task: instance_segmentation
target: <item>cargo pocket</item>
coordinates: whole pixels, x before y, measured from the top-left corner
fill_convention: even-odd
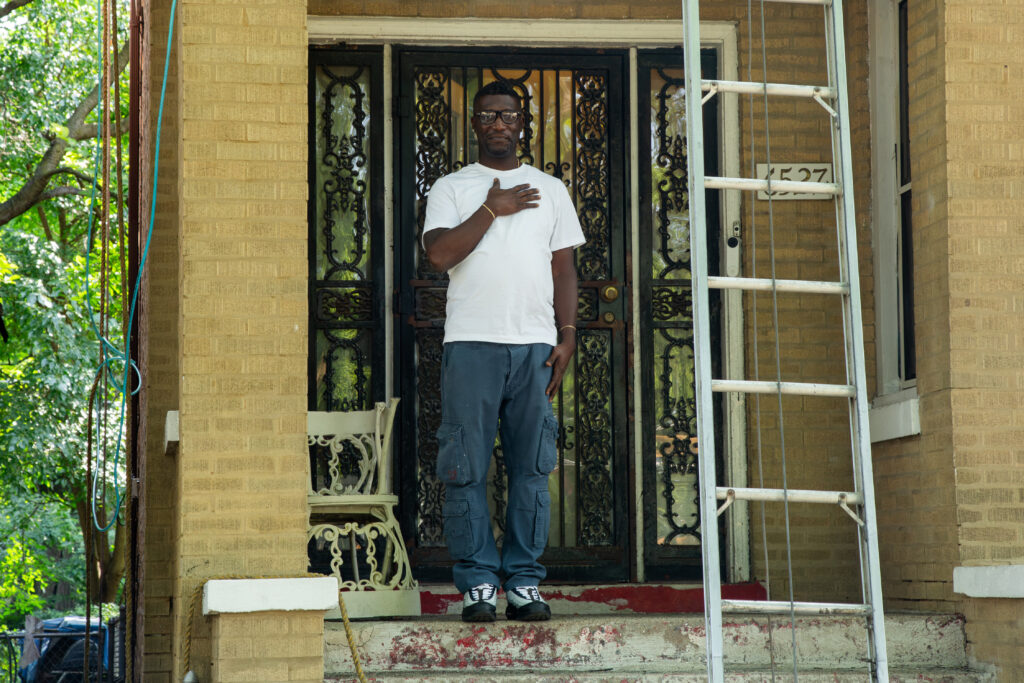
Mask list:
[[[551,511],[550,513],[550,493],[546,490],[539,490],[536,495],[536,514],[534,523],[533,538],[533,547],[538,552],[543,552],[547,542],[549,531]]]
[[[558,424],[557,420],[552,416],[546,416],[544,419],[537,458],[537,467],[540,474],[550,474],[554,469],[556,464],[557,454],[557,446]]]
[[[468,502],[463,500],[450,500],[445,502],[443,509],[443,520],[446,543],[451,557],[455,560],[465,559],[472,553],[472,537],[470,523]]]
[[[443,422],[440,426],[436,434],[438,442],[438,453],[436,467],[436,477],[445,484],[458,485],[465,485],[471,481],[469,461],[464,444],[464,434],[462,425]]]

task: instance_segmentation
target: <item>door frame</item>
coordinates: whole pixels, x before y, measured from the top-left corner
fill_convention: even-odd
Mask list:
[[[394,280],[394,128],[392,78],[394,71],[392,45],[415,46],[458,45],[478,47],[505,45],[524,47],[617,47],[629,49],[629,125],[636,127],[639,97],[636,79],[637,49],[680,46],[683,30],[679,20],[656,20],[500,19],[340,16],[307,16],[307,27],[310,45],[337,43],[379,45],[383,48],[384,167],[385,181],[385,281]],[[747,481],[745,402],[739,397],[725,403],[723,480],[727,485],[743,487]],[[746,504],[736,503],[726,513],[726,581],[739,582],[750,579],[749,520]],[[724,293],[722,364],[724,377],[744,377],[743,307],[739,291]],[[737,94],[720,94],[719,158],[726,176],[740,176],[740,132]],[[728,22],[701,22],[701,46],[718,49],[720,79],[738,79],[738,41],[736,25]],[[639,254],[639,149],[634,135],[627,155],[632,249]],[[388,395],[394,394],[393,297],[385,297],[386,368],[385,385]],[[732,226],[741,226],[740,193],[725,193],[722,204],[722,234],[724,239]],[[644,581],[643,516],[636,515],[632,564],[637,567],[636,581]],[[641,425],[640,358],[635,354],[633,370],[633,420]],[[739,249],[722,247],[722,272],[737,272],[743,261]],[[634,429],[633,473],[642,472],[642,430]],[[632,287],[633,321],[639,321],[640,306],[638,274],[634,268]],[[634,476],[633,500],[641,500],[642,477]],[[633,348],[640,348],[638,325],[633,325]]]

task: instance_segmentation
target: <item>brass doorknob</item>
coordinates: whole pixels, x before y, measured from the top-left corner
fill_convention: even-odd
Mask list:
[[[615,322],[615,316],[612,312],[607,312],[602,315],[604,322],[609,323],[609,324]]]
[[[607,285],[601,289],[600,294],[604,301],[610,303],[615,301],[619,296],[619,289],[614,285]]]

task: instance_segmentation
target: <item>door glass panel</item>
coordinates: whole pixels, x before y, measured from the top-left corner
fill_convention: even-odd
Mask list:
[[[375,243],[380,242],[381,215],[372,206],[371,197],[380,192],[379,168],[371,162],[372,139],[379,135],[375,118],[379,113],[371,103],[371,68],[378,55],[313,53],[311,106],[312,142],[310,221],[310,408],[314,410],[365,410],[382,397],[379,387],[383,358],[383,319],[380,271],[383,265]]]
[[[699,513],[697,483],[696,406],[694,375],[692,300],[690,258],[689,206],[687,193],[684,76],[682,68],[653,68],[650,73],[651,139],[652,148],[650,173],[652,178],[651,210],[653,217],[652,279],[658,283],[652,290],[652,316],[655,323],[654,342],[655,367],[653,401],[656,418],[653,443],[645,447],[653,451],[656,463],[658,508],[657,541],[659,545],[698,545]]]
[[[643,170],[650,174],[641,178],[641,193],[648,201],[641,209],[641,298],[645,315],[641,319],[643,382],[644,386],[643,427],[644,529],[645,564],[649,578],[681,578],[700,575],[700,538],[697,424],[695,380],[691,246],[687,168],[685,86],[680,54],[664,52],[643,54],[639,79],[647,97],[641,120],[647,134],[641,141]],[[718,215],[717,194],[708,197],[708,267],[711,274],[717,273]],[[719,367],[717,347],[719,311],[719,299],[714,292],[711,297],[713,372]],[[714,140],[717,134],[715,102],[707,102],[702,111],[707,139]],[[714,52],[702,51],[704,77],[709,78],[714,68]],[[713,144],[706,145],[712,152],[705,158],[706,172],[713,176],[717,162]]]

